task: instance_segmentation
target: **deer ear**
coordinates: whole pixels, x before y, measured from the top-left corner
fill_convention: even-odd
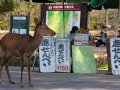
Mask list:
[[[34,22],[36,26],[39,22],[39,19],[36,17],[35,16],[34,21]]]

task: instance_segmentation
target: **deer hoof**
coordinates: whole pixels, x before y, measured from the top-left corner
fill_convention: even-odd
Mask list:
[[[33,87],[33,85],[31,84],[29,84],[29,87]]]
[[[2,84],[2,80],[0,80],[0,84]]]
[[[15,84],[15,82],[14,81],[10,81],[11,84]]]
[[[21,85],[20,84],[20,88],[23,88],[25,86]]]

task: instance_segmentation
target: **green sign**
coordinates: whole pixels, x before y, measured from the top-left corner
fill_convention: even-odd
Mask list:
[[[87,0],[65,0],[67,3],[79,3],[77,4],[86,3],[89,1]],[[58,2],[62,2],[63,0],[53,0],[51,1]]]
[[[79,3],[79,4],[83,3],[87,3],[89,1],[87,0],[67,0],[67,3]]]
[[[11,16],[11,26],[10,31],[14,33],[24,34],[28,34],[29,32],[29,20],[28,16]]]
[[[68,35],[71,30],[73,26],[78,26],[78,28],[80,28],[80,24],[81,10],[81,5],[79,4],[80,5],[72,4],[65,4],[64,7],[64,16],[63,13],[63,4],[51,4],[53,5],[49,4],[51,5],[46,5],[46,24],[53,30],[57,33],[57,37],[59,38],[63,38],[67,35]]]
[[[72,46],[72,50],[73,62],[73,72],[76,73],[96,73],[96,65],[93,52],[92,48],[89,46]]]

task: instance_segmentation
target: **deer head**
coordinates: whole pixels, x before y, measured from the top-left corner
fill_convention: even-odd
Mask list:
[[[36,25],[36,29],[39,29],[35,31],[39,31],[36,33],[39,33],[40,36],[52,36],[56,34],[53,30],[52,30],[44,23],[38,22],[40,21],[36,18],[35,17],[34,21]]]

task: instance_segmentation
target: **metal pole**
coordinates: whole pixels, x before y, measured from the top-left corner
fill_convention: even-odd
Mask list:
[[[117,35],[119,27],[119,22],[120,10],[120,0],[119,1],[118,5],[119,3],[118,7],[118,11],[116,21],[116,38],[117,36]]]
[[[62,0],[63,4],[63,39],[65,36],[65,18],[64,5],[64,0]]]

